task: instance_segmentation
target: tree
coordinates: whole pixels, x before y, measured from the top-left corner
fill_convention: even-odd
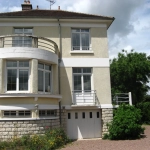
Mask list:
[[[143,99],[150,87],[146,84],[149,83],[150,73],[150,56],[148,56],[144,53],[141,53],[133,52],[133,49],[129,54],[128,52],[123,50],[121,54],[120,52],[118,55],[118,58],[113,58],[115,59],[110,60],[110,72],[111,78],[112,94],[119,93],[123,93],[132,92],[132,96],[133,104],[135,104],[138,102],[142,101]]]

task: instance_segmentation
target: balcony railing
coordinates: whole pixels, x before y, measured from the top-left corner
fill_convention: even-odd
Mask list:
[[[58,48],[57,44],[53,41],[47,38],[34,36],[32,35],[15,34],[13,35],[8,35],[0,36],[0,48],[13,47],[29,47],[42,49],[53,52],[54,53],[58,54]]]
[[[127,93],[117,93],[113,96],[112,103],[115,105],[119,105],[123,103],[132,105],[132,99],[131,92]]]
[[[98,99],[96,93],[96,91],[94,90],[90,90],[92,91],[72,91],[72,104],[75,105],[93,105],[91,106],[99,104]]]

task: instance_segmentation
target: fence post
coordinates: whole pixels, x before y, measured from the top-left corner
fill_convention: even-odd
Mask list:
[[[132,105],[132,96],[130,91],[129,94],[129,104]]]

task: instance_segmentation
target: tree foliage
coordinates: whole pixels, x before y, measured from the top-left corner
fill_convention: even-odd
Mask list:
[[[132,99],[134,104],[138,102],[142,101],[147,92],[149,88],[150,87],[146,84],[149,82],[150,74],[150,56],[148,56],[144,53],[139,53],[131,51],[130,53],[126,53],[128,52],[123,50],[121,54],[120,52],[118,55],[118,58],[113,58],[115,59],[110,60],[110,70],[111,78],[112,94],[119,93],[133,92],[132,93]]]

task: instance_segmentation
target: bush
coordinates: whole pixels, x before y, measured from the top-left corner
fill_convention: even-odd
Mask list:
[[[133,139],[140,138],[141,133],[145,132],[144,131],[144,128],[141,127],[141,113],[140,109],[138,109],[133,106],[122,104],[114,111],[114,116],[113,120],[109,125],[108,123],[108,128],[109,134],[105,134],[104,137],[104,139],[118,140]]]
[[[150,124],[150,102],[143,102],[139,103],[135,106],[141,110],[142,119],[141,119],[143,124]]]
[[[69,142],[71,142],[70,141],[65,133],[63,129],[59,128],[51,130],[52,129],[47,128],[47,129],[44,135],[37,135],[29,136],[29,135],[21,137],[22,138],[15,138],[8,142],[0,142],[0,150],[2,149],[3,150],[6,148],[10,148],[15,150],[19,149],[19,150],[23,149],[21,150],[53,150],[63,146]]]

